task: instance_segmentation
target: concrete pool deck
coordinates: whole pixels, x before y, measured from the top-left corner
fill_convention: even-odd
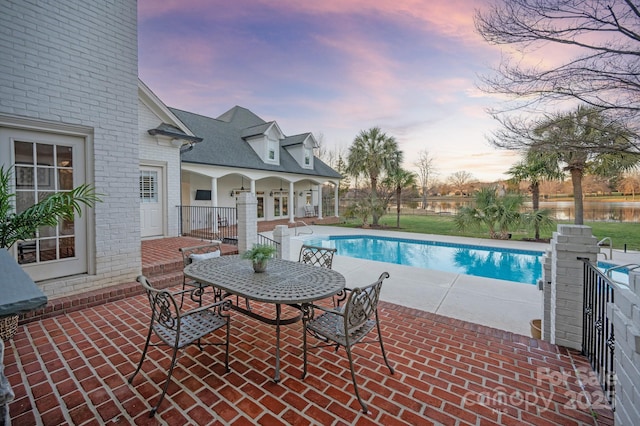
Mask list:
[[[542,292],[534,285],[420,268],[341,256],[338,252],[334,260],[334,269],[345,275],[348,286],[353,287],[370,283],[376,280],[383,271],[389,272],[390,276],[383,286],[381,299],[393,303],[524,335],[530,335],[530,320],[543,317]],[[493,240],[368,229],[357,229],[327,226],[310,226],[314,234],[293,236],[290,251],[291,259],[297,259],[300,247],[306,239],[327,235],[369,235],[476,245],[515,249],[542,251],[548,249],[550,244],[507,240]],[[623,253],[614,250],[614,263],[640,263],[640,256],[636,253]]]

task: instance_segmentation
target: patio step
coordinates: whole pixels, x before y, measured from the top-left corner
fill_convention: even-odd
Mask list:
[[[143,244],[143,258],[142,273],[158,288],[165,288],[181,284],[183,275],[183,264],[182,257],[177,248],[201,243],[201,240],[179,237],[175,237],[162,240],[159,244],[157,239],[153,245]],[[19,323],[24,324],[34,321],[72,312],[106,303],[116,301],[128,297],[142,294],[143,290],[139,283],[134,281],[126,283],[119,283],[115,285],[78,294],[49,300],[46,306],[40,309],[21,315]],[[238,254],[237,246],[222,244],[223,255]],[[150,247],[155,247],[154,253],[144,253]]]

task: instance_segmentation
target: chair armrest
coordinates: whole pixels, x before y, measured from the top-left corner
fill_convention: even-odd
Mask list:
[[[179,316],[184,316],[189,315],[206,310],[218,307],[222,307],[222,310],[229,310],[231,307],[231,301],[227,299],[223,300],[199,307],[186,311],[182,311]]]
[[[344,313],[342,309],[330,308],[312,304],[311,306],[315,309],[317,309],[328,313],[332,313],[337,315],[344,316]]]
[[[179,291],[171,292],[167,290],[164,290],[164,293],[165,292],[175,297],[175,296],[179,296],[183,294],[189,293],[193,291],[194,290],[190,288],[188,289],[181,290]]]

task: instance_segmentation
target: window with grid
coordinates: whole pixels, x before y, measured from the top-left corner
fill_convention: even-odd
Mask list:
[[[15,200],[16,213],[20,213],[52,194],[72,190],[74,186],[74,165],[73,150],[71,146],[22,141],[14,141],[16,195]],[[76,244],[75,221],[61,220],[56,227],[40,227],[31,240],[22,241],[17,244],[18,256],[18,263],[23,264],[37,263],[76,257]]]
[[[155,171],[151,171],[142,170],[140,173],[140,201],[143,203],[158,203],[158,184],[157,186],[158,173]]]

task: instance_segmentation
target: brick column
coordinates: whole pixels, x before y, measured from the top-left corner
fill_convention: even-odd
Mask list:
[[[277,257],[286,260],[290,260],[290,236],[289,227],[285,225],[277,225],[273,232],[273,237],[275,241],[279,243]]]
[[[614,368],[616,377],[615,386],[615,425],[640,425],[640,407],[638,403],[640,399],[640,271],[631,271],[629,275],[629,287],[616,286],[614,292],[615,303],[610,303],[607,309],[607,315],[613,322],[615,333]]]
[[[545,309],[549,309],[550,342],[559,345],[579,350],[582,348],[583,314],[583,262],[577,257],[588,258],[591,262],[596,262],[599,249],[596,238],[592,234],[591,227],[581,225],[558,225],[558,231],[554,232],[551,244],[552,255],[551,266],[551,285],[550,294],[549,307],[545,304]]]
[[[237,204],[237,211],[238,219],[237,226],[238,250],[240,254],[253,247],[253,245],[257,243],[257,199],[253,193],[245,192],[238,195]]]

